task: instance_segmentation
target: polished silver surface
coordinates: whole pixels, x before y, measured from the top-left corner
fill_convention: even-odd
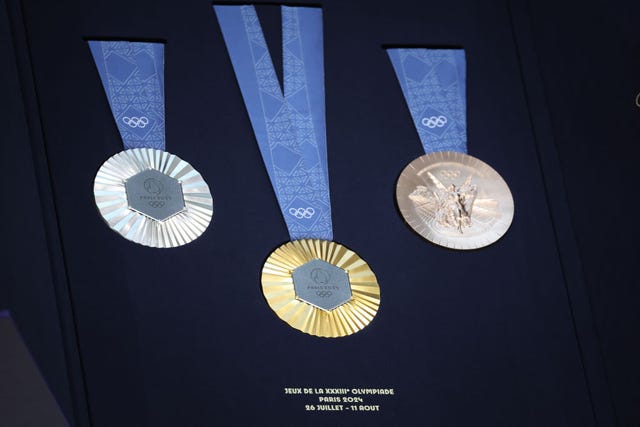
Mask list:
[[[486,246],[498,240],[509,229],[514,213],[514,207],[512,195],[506,183],[495,170],[480,160],[466,154],[457,152],[436,152],[421,156],[409,164],[402,172],[398,181],[396,191],[397,202],[402,215],[410,226],[423,237],[436,244],[454,249],[474,249]]]
[[[109,227],[127,239],[146,246],[165,248],[180,246],[195,240],[204,232],[210,223],[213,212],[213,202],[208,186],[202,177],[190,164],[167,152],[148,148],[136,148],[121,152],[113,156],[104,163],[99,170],[94,181],[94,196],[98,210]]]
[[[350,300],[352,295],[349,279],[347,274],[344,270],[319,259],[314,259],[293,270],[292,276],[296,297],[301,300],[326,311],[330,311]]]

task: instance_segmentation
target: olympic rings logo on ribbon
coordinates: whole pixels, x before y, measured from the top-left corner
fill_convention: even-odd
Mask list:
[[[330,291],[316,291],[316,294],[318,297],[325,298],[332,296],[332,292]]]
[[[149,206],[153,207],[154,208],[160,208],[164,207],[165,203],[164,201],[159,201],[155,200],[157,201],[150,201],[148,202]]]
[[[137,117],[130,117],[126,116],[122,118],[122,120],[125,124],[132,128],[142,128],[146,127],[149,123],[149,119],[145,116]]]
[[[290,208],[288,212],[295,217],[299,219],[308,219],[312,218],[315,214],[315,209],[312,207],[309,207],[305,208]]]
[[[438,116],[424,117],[421,121],[422,125],[432,129],[438,127],[443,127],[447,122],[448,121],[446,117],[442,115]]]

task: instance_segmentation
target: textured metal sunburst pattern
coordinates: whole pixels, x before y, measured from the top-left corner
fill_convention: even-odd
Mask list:
[[[506,233],[512,221],[514,213],[514,202],[508,186],[499,174],[487,164],[476,158],[463,153],[446,151],[427,154],[414,160],[404,169],[399,178],[396,189],[396,196],[400,212],[410,226],[423,237],[436,244],[454,249],[465,250],[480,248],[495,242]]]
[[[193,241],[205,231],[211,220],[213,212],[213,202],[208,186],[202,177],[190,164],[167,152],[148,148],[136,148],[121,152],[108,159],[99,169],[94,182],[94,195],[98,210],[109,227],[127,239],[146,246],[161,248],[177,247]],[[138,185],[141,193],[148,192],[150,207],[146,214],[137,206],[132,207],[132,194],[127,194],[127,181],[133,177],[140,177],[142,173],[149,173],[154,170],[164,175],[151,173],[145,181]],[[166,180],[173,188],[173,197],[179,198],[178,208],[157,218],[152,215],[153,203],[159,206],[168,196],[159,196],[166,185],[162,185],[158,178]]]
[[[313,239],[305,239],[286,243],[274,251],[265,262],[262,272],[262,287],[264,295],[269,305],[281,319],[294,328],[309,334],[322,337],[341,337],[360,331],[370,323],[377,313],[380,302],[380,290],[376,277],[366,262],[355,253],[342,245],[329,241]],[[298,298],[295,292],[292,273],[295,269],[313,260],[321,260],[347,272],[352,294],[348,301],[330,310],[324,310]]]

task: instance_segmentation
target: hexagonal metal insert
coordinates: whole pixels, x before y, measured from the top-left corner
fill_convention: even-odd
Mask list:
[[[185,207],[184,199],[181,185],[179,181],[154,169],[148,169],[131,177],[125,181],[125,187],[128,203],[130,208],[147,216],[158,221],[163,221],[182,211]]]
[[[329,263],[319,259],[314,259],[293,270],[292,275],[296,297],[301,300],[326,311],[330,311],[347,302],[351,299],[352,295],[349,279],[346,271]]]

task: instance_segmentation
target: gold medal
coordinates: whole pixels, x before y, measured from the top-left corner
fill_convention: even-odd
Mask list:
[[[464,250],[480,248],[495,242],[507,231],[512,221],[514,213],[514,205],[511,193],[506,183],[498,173],[488,165],[475,157],[459,152],[435,152],[421,156],[413,161],[403,170],[398,181],[396,191],[397,202],[402,215],[408,224],[419,234],[431,242],[448,248]]]
[[[366,262],[359,257],[356,253],[341,245],[330,241],[314,239],[304,239],[286,243],[275,250],[268,258],[263,266],[261,279],[263,293],[269,305],[280,318],[294,328],[306,333],[321,337],[341,337],[360,331],[370,323],[377,313],[380,302],[380,290],[376,277]]]
[[[205,231],[212,217],[213,209],[213,201],[208,186],[202,177],[190,164],[167,152],[148,148],[137,148],[123,151],[109,158],[99,169],[94,182],[94,195],[96,204],[102,217],[109,226],[128,240],[150,247],[167,248],[181,246],[194,240]]]

